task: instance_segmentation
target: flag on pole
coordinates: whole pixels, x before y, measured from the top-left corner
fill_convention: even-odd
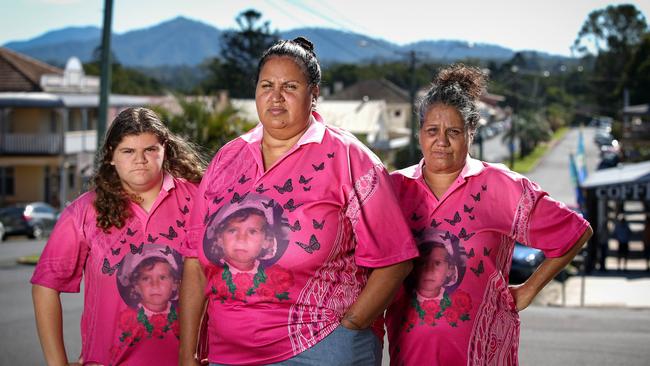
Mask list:
[[[581,182],[580,177],[580,173],[577,165],[576,158],[573,154],[569,154],[570,171],[571,177],[572,182],[575,188],[576,194],[576,203],[582,208],[584,203],[585,202],[581,187],[580,186]]]
[[[576,153],[575,158],[575,162],[577,173],[577,181],[578,185],[582,183],[586,179],[587,175],[587,170],[585,158],[585,154],[584,141],[582,128],[581,126],[578,135],[578,139]]]

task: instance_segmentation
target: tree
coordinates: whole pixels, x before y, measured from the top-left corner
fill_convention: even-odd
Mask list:
[[[119,94],[146,95],[159,95],[163,93],[163,88],[160,82],[154,78],[150,77],[139,71],[134,69],[123,67],[114,54],[111,54],[111,92]],[[96,48],[93,54],[93,60],[83,65],[85,74],[99,76],[101,72],[101,46]]]
[[[223,89],[229,90],[231,96],[235,98],[250,98],[254,96],[254,84],[258,62],[263,52],[279,39],[277,32],[271,32],[269,20],[260,24],[262,16],[257,10],[249,9],[239,14],[236,19],[240,29],[236,30],[226,31],[221,35],[221,59],[216,58],[207,64],[207,70],[210,76],[203,85],[203,89],[207,92]]]
[[[613,116],[617,113],[621,104],[622,90],[626,88],[624,74],[626,70],[626,65],[643,39],[648,27],[645,17],[634,5],[629,4],[613,5],[591,12],[583,24],[571,49],[584,57],[595,55],[593,66],[593,76],[591,82],[596,104],[600,106],[603,113]]]
[[[624,80],[624,85],[630,92],[630,102],[633,106],[635,104],[650,103],[650,33],[646,33],[643,39],[635,51],[633,56],[626,66]]]
[[[187,99],[183,97],[177,97],[177,100],[182,110],[181,114],[175,115],[164,109],[160,108],[156,108],[163,121],[167,121],[170,130],[191,141],[207,151],[212,155],[225,144],[231,140],[239,136],[254,126],[254,124],[239,117],[237,109],[228,104],[224,109],[217,110],[209,108],[205,100],[201,98]]]

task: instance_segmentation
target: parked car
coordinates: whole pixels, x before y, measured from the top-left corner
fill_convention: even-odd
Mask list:
[[[32,202],[30,203],[18,204],[0,208],[0,240],[10,235],[26,235],[31,238],[36,239],[40,239],[49,234],[53,229],[58,217],[58,211],[47,203],[39,202]]]
[[[526,246],[516,241],[512,257],[512,261],[510,273],[510,278],[511,282],[519,283],[525,281],[537,268],[545,258],[544,254],[540,250]]]

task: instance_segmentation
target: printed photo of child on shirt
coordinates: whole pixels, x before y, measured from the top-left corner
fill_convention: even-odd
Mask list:
[[[275,264],[286,250],[288,244],[287,221],[280,206],[271,199],[261,195],[249,194],[243,201],[224,205],[208,223],[203,242],[204,252],[208,260],[215,265],[209,275],[214,299],[220,301],[249,301],[251,296],[256,296],[257,301],[278,301],[288,299],[288,290],[293,284],[293,276],[291,272]]]
[[[140,246],[132,245],[132,252],[127,254],[124,258],[117,277],[119,291],[128,308],[123,311],[120,316],[120,327],[122,331],[119,341],[124,345],[129,346],[147,338],[162,338],[168,333],[178,337],[179,333],[178,314],[178,297],[182,272],[182,260],[180,254],[168,247],[154,244],[140,244]]]
[[[414,269],[407,279],[405,288],[411,297],[410,303],[411,307],[407,313],[405,324],[407,332],[416,325],[426,325],[435,326],[439,321],[444,320],[453,327],[458,326],[459,322],[469,320],[469,313],[471,309],[471,299],[467,293],[458,289],[466,271],[467,254],[461,245],[459,238],[449,232],[436,230],[427,230],[417,244],[420,255],[414,262]]]

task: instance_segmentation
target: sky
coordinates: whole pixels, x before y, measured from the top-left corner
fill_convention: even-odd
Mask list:
[[[269,21],[272,29],[281,31],[308,26],[325,27],[364,34],[402,45],[422,40],[460,40],[472,43],[490,43],[518,50],[536,50],[570,57],[570,48],[581,26],[591,11],[615,4],[632,3],[646,16],[650,16],[650,0],[618,1],[584,0],[436,0],[432,1],[412,0],[385,1],[349,0],[258,0],[254,1],[228,0],[113,0],[113,32],[120,33],[148,27],[180,15],[212,25],[220,29],[237,28],[236,15],[252,7],[262,13],[263,19]],[[0,45],[13,41],[32,39],[49,31],[71,26],[102,26],[104,0],[0,0]]]

